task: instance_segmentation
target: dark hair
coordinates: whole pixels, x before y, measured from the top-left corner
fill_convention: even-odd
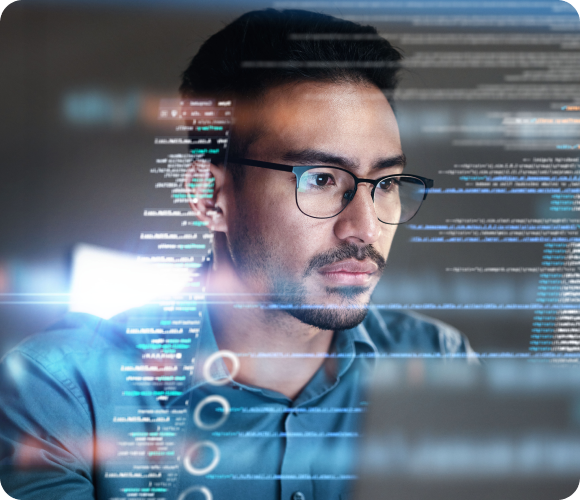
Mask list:
[[[379,36],[376,29],[322,14],[300,10],[285,10],[265,9],[246,13],[209,38],[202,46],[182,75],[181,93],[183,97],[212,97],[220,99],[257,99],[273,86],[300,81],[313,81],[369,83],[381,89],[390,101],[398,80],[397,76],[402,56],[388,41]],[[230,154],[243,157],[253,138],[237,137],[234,130],[230,138]]]

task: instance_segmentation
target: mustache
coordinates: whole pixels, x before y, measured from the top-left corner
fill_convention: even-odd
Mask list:
[[[383,272],[386,266],[386,259],[371,245],[360,247],[353,243],[349,243],[317,255],[311,259],[304,273],[304,277],[308,276],[318,269],[330,264],[351,258],[362,261],[368,258],[377,264],[379,273]]]

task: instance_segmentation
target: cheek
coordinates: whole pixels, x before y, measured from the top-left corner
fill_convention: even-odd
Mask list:
[[[387,258],[398,226],[394,225],[387,225],[385,224],[382,230],[381,236],[377,242],[373,245],[376,249],[385,259]]]
[[[265,256],[267,258],[275,258],[283,268],[294,272],[301,272],[312,257],[317,253],[328,248],[332,243],[324,239],[332,235],[332,224],[327,221],[310,218],[301,213],[296,205],[294,194],[294,185],[289,193],[272,193],[260,201],[260,207],[254,211],[255,217],[255,227],[268,243],[273,255]]]
[[[268,213],[267,220],[263,220],[263,224],[264,234],[272,244],[272,246],[275,250],[277,255],[283,257],[285,266],[291,268],[309,254],[309,247],[314,244],[315,238],[312,237],[315,233],[309,220],[297,208],[293,199],[291,204],[277,204],[271,207]]]
[[[238,198],[236,212],[233,217],[234,231],[243,228],[248,234],[244,235],[249,239],[261,239],[267,243],[267,251],[277,255],[279,247],[283,248],[287,238],[291,240],[295,231],[291,220],[295,206],[293,192],[285,193],[275,187],[262,186],[261,188],[246,189]],[[264,255],[265,259],[274,255]]]

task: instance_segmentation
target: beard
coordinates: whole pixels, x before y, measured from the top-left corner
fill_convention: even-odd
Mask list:
[[[361,261],[368,258],[377,264],[379,276],[386,267],[386,259],[371,245],[360,247],[352,243],[347,243],[317,255],[309,261],[299,280],[286,275],[284,261],[276,252],[276,246],[268,243],[262,235],[258,235],[247,226],[245,217],[240,217],[244,222],[231,232],[228,244],[230,254],[239,274],[247,281],[255,283],[266,283],[269,304],[267,309],[288,314],[308,325],[324,330],[344,330],[353,328],[362,322],[367,315],[371,286],[347,286],[325,287],[325,294],[318,299],[332,298],[334,303],[328,304],[326,299],[316,303],[317,296],[308,293],[305,283],[306,279],[321,268],[339,261],[351,258]]]
[[[369,287],[337,287],[335,288],[326,288],[327,294],[331,294],[335,296],[337,300],[337,304],[330,304],[320,305],[308,303],[306,299],[306,293],[296,294],[292,304],[286,311],[290,315],[308,325],[313,326],[322,330],[345,330],[353,328],[362,322],[366,317],[368,310],[368,299],[365,304],[360,304],[358,299],[355,303],[351,300],[369,292]]]

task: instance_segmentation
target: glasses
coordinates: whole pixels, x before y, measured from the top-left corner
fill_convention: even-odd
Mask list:
[[[355,197],[358,185],[362,183],[370,183],[373,187],[371,193],[378,219],[383,223],[394,225],[405,223],[414,217],[418,211],[429,190],[434,184],[433,180],[415,175],[398,174],[385,176],[378,179],[362,179],[342,168],[326,166],[293,166],[241,158],[229,158],[228,162],[232,163],[294,173],[296,177],[296,204],[302,213],[312,218],[323,219],[334,217],[341,213]]]

